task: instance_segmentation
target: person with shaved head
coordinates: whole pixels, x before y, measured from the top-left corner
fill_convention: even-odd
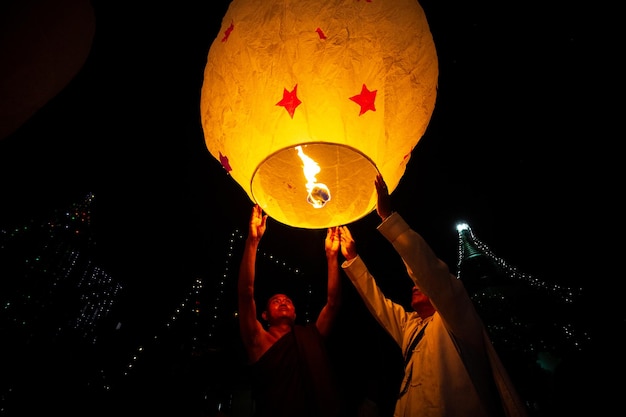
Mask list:
[[[257,308],[255,300],[256,257],[260,241],[266,230],[267,218],[258,204],[253,206],[238,277],[238,300],[240,332],[250,365],[256,417],[344,417],[341,394],[326,346],[327,340],[341,304],[340,271],[338,257],[340,248],[338,227],[328,228],[325,240],[325,250],[328,266],[327,300],[314,323],[296,324],[296,309],[292,300],[288,295],[279,292],[270,297],[261,315],[264,324],[257,317]]]

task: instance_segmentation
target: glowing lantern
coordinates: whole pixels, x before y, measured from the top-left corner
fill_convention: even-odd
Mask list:
[[[350,223],[371,213],[376,204],[375,175],[381,172],[391,192],[395,189],[404,173],[412,151],[426,130],[435,106],[438,72],[436,50],[423,9],[416,0],[261,0],[233,0],[223,18],[221,30],[209,50],[201,94],[201,119],[207,148],[251,198],[272,218],[290,226],[314,229]]]

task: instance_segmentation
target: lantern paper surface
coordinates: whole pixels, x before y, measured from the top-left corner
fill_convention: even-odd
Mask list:
[[[233,0],[223,18],[221,28],[209,51],[201,94],[201,119],[207,148],[255,203],[259,204],[270,217],[289,226],[316,229],[354,222],[373,211],[376,205],[375,176],[380,171],[391,192],[395,189],[404,173],[413,149],[425,132],[435,106],[438,72],[436,50],[423,9],[416,0],[298,0]]]

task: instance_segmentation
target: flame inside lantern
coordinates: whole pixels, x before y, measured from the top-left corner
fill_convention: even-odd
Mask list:
[[[316,175],[322,170],[314,160],[304,153],[301,145],[295,147],[299,156],[303,163],[303,170],[306,180],[306,186],[308,193],[307,198],[307,202],[315,208],[322,208],[331,198],[329,189],[325,184],[316,182]]]

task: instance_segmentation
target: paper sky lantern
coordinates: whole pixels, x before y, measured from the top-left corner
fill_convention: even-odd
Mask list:
[[[413,149],[425,132],[435,106],[438,74],[438,62],[435,47],[423,9],[416,0],[233,0],[222,20],[222,26],[209,51],[201,94],[201,119],[207,148],[255,203],[259,204],[270,217],[289,226],[317,229],[354,222],[372,212],[376,205],[375,176],[380,171],[391,192],[395,189],[404,173]]]

